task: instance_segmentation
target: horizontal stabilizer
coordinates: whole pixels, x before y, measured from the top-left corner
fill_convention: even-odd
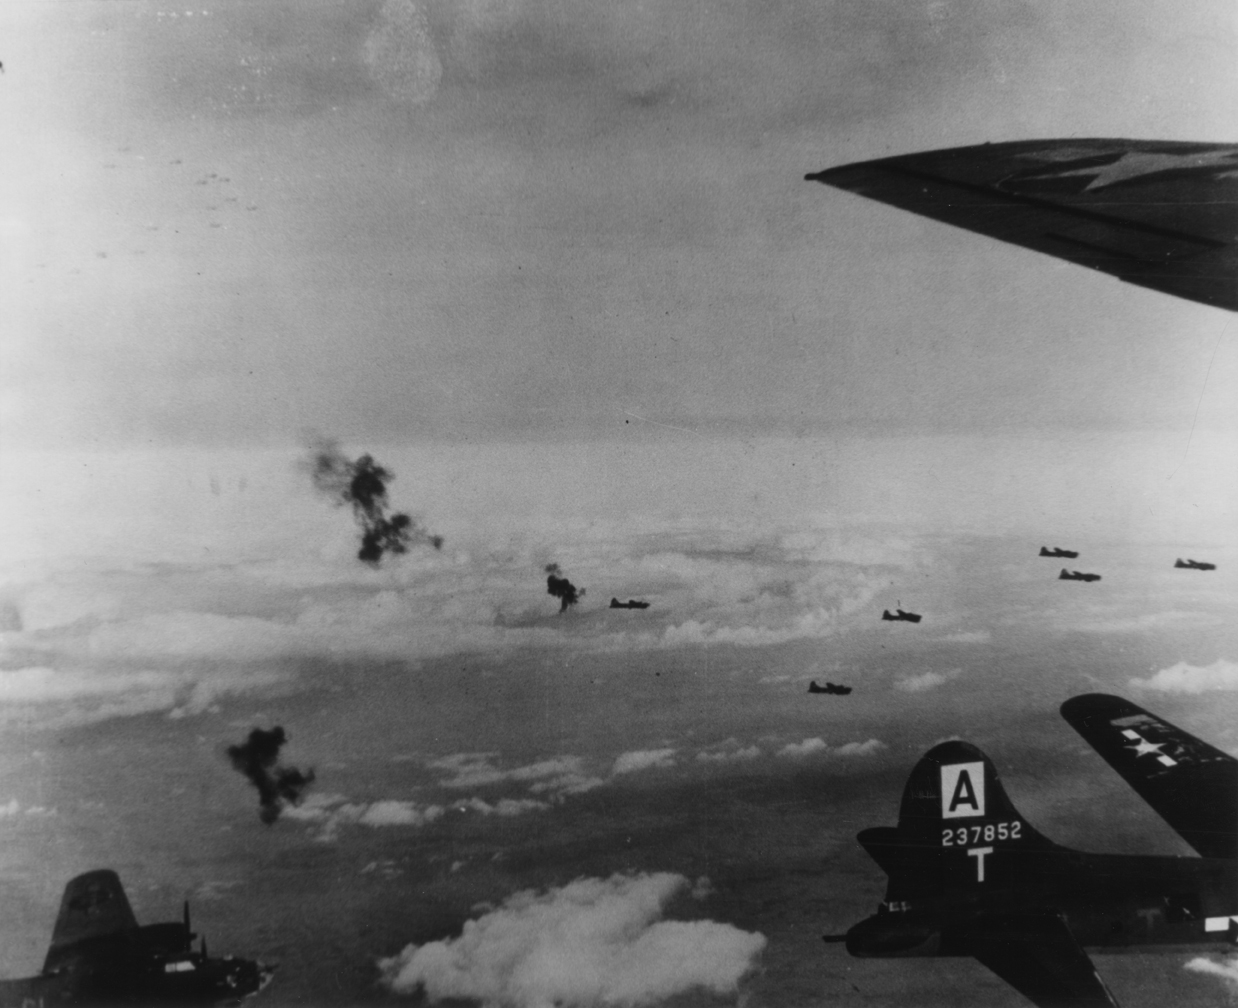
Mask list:
[[[1238,309],[1238,145],[1117,139],[1059,139],[978,145],[847,164],[805,177],[935,219],[1110,274],[1124,281],[1232,311]]]
[[[1188,844],[1204,857],[1238,858],[1238,760],[1121,697],[1102,694],[1087,694],[1067,700],[1060,709],[1064,718]]]
[[[975,923],[967,940],[969,950],[983,964],[1040,1008],[1118,1008],[1117,1003],[1096,971],[1091,961],[1059,916],[1046,913],[1021,915],[986,915]]]

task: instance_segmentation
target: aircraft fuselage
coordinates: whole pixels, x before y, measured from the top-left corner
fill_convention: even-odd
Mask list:
[[[846,948],[857,957],[970,956],[975,929],[996,915],[1012,917],[1050,913],[1061,916],[1080,945],[1095,951],[1123,951],[1135,946],[1158,952],[1205,946],[1228,948],[1238,943],[1238,862],[1226,859],[1090,854],[1066,849],[1017,852],[1017,870],[1003,880],[1001,841],[984,842],[982,836],[969,850],[977,875],[982,871],[994,884],[983,893],[950,898],[931,894],[894,893],[905,898],[885,900],[877,914],[857,924],[847,933]]]

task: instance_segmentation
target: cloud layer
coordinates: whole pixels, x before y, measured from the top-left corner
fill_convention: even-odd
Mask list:
[[[350,541],[330,539],[329,555],[215,565],[129,563],[72,569],[0,583],[0,602],[13,612],[12,629],[0,633],[0,720],[64,724],[161,710],[179,717],[200,714],[230,696],[292,686],[310,662],[343,660],[420,661],[460,654],[501,656],[531,649],[602,653],[630,653],[722,644],[757,647],[838,635],[857,622],[884,584],[927,563],[924,551],[897,537],[835,528],[729,529],[653,521],[624,528],[601,526],[572,533],[553,549],[535,535],[518,535],[509,550],[412,554],[375,571],[355,562]],[[501,773],[481,760],[451,768],[459,788],[511,780],[540,783],[543,792],[569,793],[596,785],[578,766],[551,761]],[[545,593],[541,569],[549,553],[559,556],[581,582],[605,589],[564,615]],[[610,611],[605,602],[611,594],[643,596],[653,602],[648,611]]]
[[[1207,666],[1194,666],[1183,661],[1161,670],[1147,679],[1132,678],[1129,683],[1132,687],[1163,692],[1196,694],[1208,691],[1238,691],[1238,663],[1222,658]]]
[[[646,1005],[698,987],[720,994],[733,993],[766,944],[765,937],[714,921],[669,921],[660,919],[669,901],[690,886],[686,877],[665,873],[580,879],[544,893],[522,891],[508,898],[501,907],[466,923],[459,938],[408,946],[397,955],[379,962],[383,983],[397,993],[410,994],[421,990],[429,1000],[463,999],[528,1008],[598,1004],[632,1006]]]

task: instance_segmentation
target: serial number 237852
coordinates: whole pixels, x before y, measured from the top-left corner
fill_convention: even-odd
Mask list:
[[[961,827],[942,829],[942,846],[966,846],[969,841],[974,844],[981,841],[990,842],[996,840],[1017,839],[1021,838],[1022,822],[1016,821],[1008,823],[989,824],[982,826]]]

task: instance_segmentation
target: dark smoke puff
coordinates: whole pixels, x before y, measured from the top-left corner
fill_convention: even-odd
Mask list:
[[[335,499],[338,505],[349,504],[362,531],[361,545],[357,555],[360,560],[378,566],[385,552],[406,553],[410,544],[425,542],[440,550],[444,541],[442,536],[428,534],[408,514],[398,513],[388,517],[386,484],[393,478],[393,474],[375,461],[371,455],[365,454],[354,462],[345,456],[334,441],[318,438],[311,443],[311,456],[306,465],[316,488]]]
[[[360,457],[353,465],[353,475],[348,488],[348,498],[369,520],[377,522],[383,521],[383,510],[386,505],[386,484],[392,477],[392,473],[376,463],[371,455],[367,454]]]
[[[551,563],[544,569],[548,573],[547,582],[547,591],[551,596],[559,599],[561,603],[560,613],[564,612],[571,606],[576,604],[585,593],[585,589],[578,589],[566,578],[559,576],[561,569],[557,563]]]
[[[258,728],[252,729],[246,742],[228,747],[227,754],[234,768],[245,776],[257,790],[259,794],[261,820],[268,825],[277,820],[285,804],[298,805],[304,791],[314,780],[314,773],[312,769],[303,774],[298,768],[278,766],[279,751],[288,739],[282,726],[276,726],[269,730]]]

